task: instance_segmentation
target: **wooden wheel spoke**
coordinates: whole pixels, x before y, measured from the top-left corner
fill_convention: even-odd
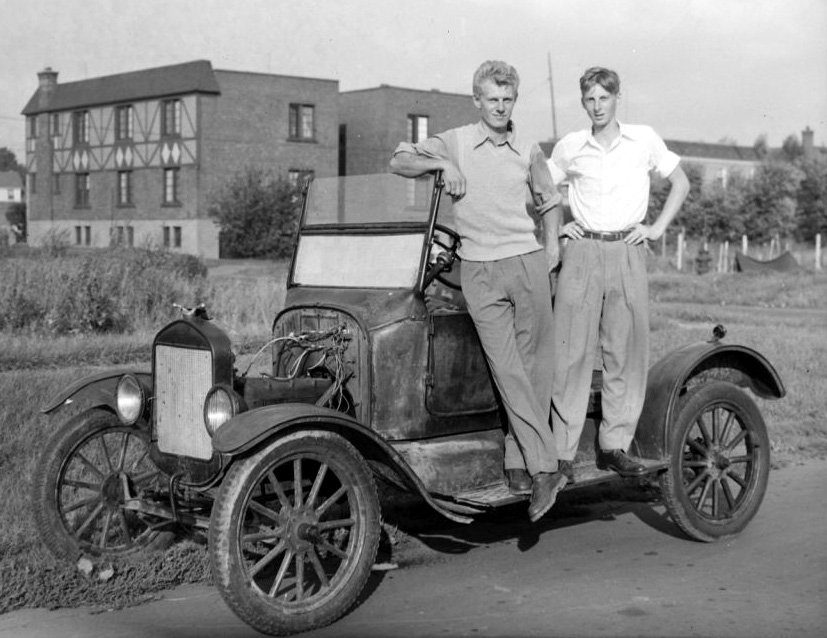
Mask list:
[[[75,479],[63,479],[62,486],[66,487],[70,487],[92,491],[98,493],[102,486],[98,483],[88,483],[88,482]]]
[[[132,535],[129,529],[129,525],[125,514],[123,510],[119,510],[118,513],[122,535],[123,540],[126,547],[130,548],[133,546]]]
[[[105,440],[105,434],[98,437],[100,447],[102,451],[108,470],[110,474],[116,472],[116,469],[113,465],[111,456]]]
[[[304,598],[304,556],[302,553],[298,553],[295,557],[296,587],[296,593],[295,600],[299,601]]]
[[[696,500],[696,510],[701,511],[708,497],[710,489],[712,486],[713,481],[708,475],[708,473],[704,473],[703,477],[705,481],[701,492]]]
[[[331,529],[351,527],[356,524],[356,519],[352,517],[351,518],[320,522],[317,526],[318,532],[326,531]]]
[[[296,458],[293,463],[293,472],[294,476],[293,480],[294,486],[294,502],[296,508],[301,507],[303,503],[302,480],[302,469],[301,458]]]
[[[743,489],[747,489],[747,483],[743,477],[738,474],[731,472],[727,472],[727,477],[737,484]]]
[[[326,499],[315,512],[317,516],[321,517],[327,509],[328,509],[340,499],[347,491],[347,487],[343,485],[327,499]]]
[[[713,479],[711,482],[712,511],[712,515],[717,518],[720,517],[720,491],[721,491],[719,479]]]
[[[269,565],[274,559],[284,552],[287,546],[284,540],[280,540],[278,544],[274,547],[257,562],[251,567],[250,572],[251,576],[255,576],[259,572],[265,567]],[[248,536],[243,539],[246,541]]]
[[[691,483],[686,486],[686,494],[692,494],[698,487],[709,475],[708,468],[707,470],[704,466],[704,470],[695,477]]]
[[[74,455],[87,469],[101,480],[101,483],[105,478],[104,473],[99,470],[90,460],[85,457],[82,453],[79,452]]]
[[[126,471],[129,473],[135,472],[142,463],[149,455],[149,449],[145,447],[140,455],[131,463],[131,467]]]
[[[275,475],[271,470],[267,475],[269,482],[283,509],[290,509],[292,506],[290,502]]]
[[[127,456],[130,440],[130,434],[127,432],[122,432],[122,440],[120,448],[117,459],[117,463],[114,471],[123,471]]]
[[[113,517],[113,512],[111,509],[107,511],[104,520],[103,526],[101,532],[101,536],[99,546],[102,549],[106,547],[106,542],[109,535],[109,531],[111,522]]]
[[[706,458],[708,455],[708,447],[706,447],[694,439],[687,439],[687,445],[698,454]]]
[[[348,553],[336,547],[325,540],[321,539],[317,544],[317,546],[330,552],[342,559],[347,559]]]
[[[713,440],[709,432],[706,422],[704,418],[704,414],[702,413],[697,417],[695,421],[702,435],[705,444],[707,448],[708,448]]]
[[[326,475],[328,468],[328,464],[321,464],[315,478],[307,499],[307,504],[312,508],[314,505],[323,481]]]
[[[730,451],[739,444],[745,439],[747,435],[747,431],[742,429],[723,449],[726,451]]]
[[[266,531],[261,531],[243,535],[241,539],[242,543],[256,543],[276,539],[281,539],[284,533],[284,528],[279,527],[269,529]]]
[[[727,416],[720,434],[720,440],[723,444],[727,439],[728,434],[732,424],[735,419],[735,413],[731,411],[727,411]]]
[[[132,477],[133,484],[137,486],[141,486],[145,484],[150,483],[152,479],[160,475],[160,471],[153,468],[141,474],[136,475]]]
[[[271,587],[268,595],[271,597],[276,597],[278,591],[284,579],[294,554],[293,549],[288,549],[284,557],[283,558],[277,574]]]
[[[726,501],[728,506],[728,510],[731,511],[735,508],[736,502],[728,481],[729,474],[725,474],[720,481],[722,490]]]
[[[314,547],[312,547],[307,551],[307,555],[315,572],[323,587],[329,587],[329,580],[326,574]]]
[[[249,504],[250,509],[263,516],[276,522],[276,523],[280,523],[281,521],[279,513],[261,504],[254,500],[251,500]]]
[[[99,515],[104,508],[104,504],[100,501],[79,527],[75,530],[75,534],[79,537],[83,535]]]

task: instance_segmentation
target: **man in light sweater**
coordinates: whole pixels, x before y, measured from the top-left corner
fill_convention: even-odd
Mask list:
[[[392,172],[410,178],[441,169],[446,191],[454,200],[453,210],[461,243],[458,253],[462,260],[461,286],[509,420],[505,443],[504,464],[506,479],[513,493],[530,493],[529,518],[535,522],[551,508],[560,489],[565,486],[566,478],[558,472],[555,441],[549,425],[552,348],[552,315],[549,273],[557,264],[559,252],[558,233],[561,197],[555,187],[540,147],[518,135],[511,117],[518,93],[519,78],[515,68],[503,62],[487,61],[478,68],[473,77],[473,100],[481,115],[478,123],[446,131],[416,144],[401,142],[389,163]],[[538,223],[542,223],[545,249],[535,234]],[[527,205],[529,194],[535,207],[532,213]]]

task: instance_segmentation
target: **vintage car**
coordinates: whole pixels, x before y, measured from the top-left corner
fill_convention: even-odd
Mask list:
[[[412,180],[386,174],[314,180],[304,188],[301,219],[286,289],[285,307],[275,317],[270,340],[242,366],[228,337],[200,306],[161,329],[154,338],[150,371],[110,372],[83,379],[58,392],[42,411],[52,414],[71,402],[88,406],[63,424],[44,447],[35,489],[35,514],[46,544],[61,558],[132,553],[162,542],[172,528],[206,532],[215,582],[228,606],[244,621],[264,634],[285,635],[327,625],[345,614],[363,590],[375,562],[381,529],[378,479],[415,494],[448,519],[469,524],[482,512],[529,498],[510,493],[503,480],[503,422],[487,365],[457,282],[459,236],[454,232],[450,197],[443,197],[439,175]],[[764,496],[770,463],[769,437],[760,411],[746,390],[767,399],[784,397],[785,389],[773,366],[754,349],[725,342],[721,326],[708,339],[670,352],[652,367],[644,410],[631,451],[660,482],[664,502],[675,523],[691,538],[711,542],[740,532],[754,516]],[[575,489],[618,478],[594,467],[595,425],[600,419],[600,373],[596,370],[588,420],[575,468]]]

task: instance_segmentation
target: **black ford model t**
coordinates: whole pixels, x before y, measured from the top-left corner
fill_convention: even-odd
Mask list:
[[[300,228],[287,283],[285,307],[275,317],[271,340],[243,367],[235,357],[229,338],[200,308],[162,328],[153,339],[151,370],[110,373],[83,379],[59,392],[42,411],[50,413],[73,401],[89,407],[60,426],[44,449],[35,489],[35,514],[48,546],[59,556],[70,559],[82,554],[101,556],[134,552],[156,544],[172,526],[207,530],[213,577],[226,603],[246,623],[267,634],[290,634],[322,626],[342,617],[361,593],[376,558],[381,526],[377,478],[416,494],[450,520],[470,523],[478,514],[528,497],[512,495],[503,482],[503,427],[485,359],[456,281],[458,238],[452,229],[450,198],[442,197],[438,176],[411,180],[387,174],[313,180],[305,189]],[[709,542],[738,533],[754,516],[764,496],[769,470],[769,440],[762,416],[746,389],[763,398],[781,398],[786,391],[774,368],[753,349],[724,342],[720,329],[711,339],[675,349],[652,367],[642,418],[631,450],[659,480],[665,504],[676,524],[691,538]],[[594,389],[575,470],[575,489],[617,477],[595,468],[593,432],[600,417],[600,389]]]

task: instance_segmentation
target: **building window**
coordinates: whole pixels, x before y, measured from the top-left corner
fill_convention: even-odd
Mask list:
[[[313,105],[299,104],[290,104],[289,111],[289,138],[296,140],[313,140],[315,137],[315,108]]]
[[[84,244],[87,246],[91,246],[91,226],[85,226],[84,229],[85,240]]]
[[[181,132],[180,123],[181,125],[181,103],[179,99],[167,100],[162,102],[162,136],[179,136]]]
[[[134,245],[134,228],[130,226],[126,226],[126,237],[128,246],[133,247]]]
[[[407,141],[413,143],[421,142],[428,137],[428,131],[429,117],[421,115],[408,115],[408,124]]]
[[[75,226],[75,244],[77,245],[81,245],[82,243],[82,227],[80,226]]]
[[[88,111],[81,111],[73,114],[74,134],[74,142],[76,145],[89,144],[90,124],[90,116]]]
[[[27,116],[27,130],[29,138],[37,138],[37,116]]]
[[[54,173],[52,180],[52,190],[53,194],[60,194],[61,190],[60,185],[60,174]]]
[[[163,245],[167,248],[171,247],[180,248],[182,244],[182,227],[178,226],[171,227],[167,226],[163,226]]]
[[[90,179],[90,175],[87,173],[78,173],[75,177],[76,184],[75,187],[75,205],[79,207],[89,207]]]
[[[52,113],[49,118],[50,126],[50,135],[55,138],[61,134],[60,125],[60,113]]]
[[[303,169],[290,169],[288,172],[288,180],[293,188],[302,188],[307,182],[309,180],[313,178],[315,174],[313,170]]]
[[[133,136],[133,109],[131,105],[121,106],[116,108],[115,117],[116,140],[120,141],[125,140],[131,140]]]
[[[132,171],[120,171],[118,174],[118,204],[122,206],[131,205],[132,203]]]
[[[179,203],[178,193],[179,183],[179,169],[175,168],[164,169],[164,185],[163,202],[166,204],[175,204]]]

